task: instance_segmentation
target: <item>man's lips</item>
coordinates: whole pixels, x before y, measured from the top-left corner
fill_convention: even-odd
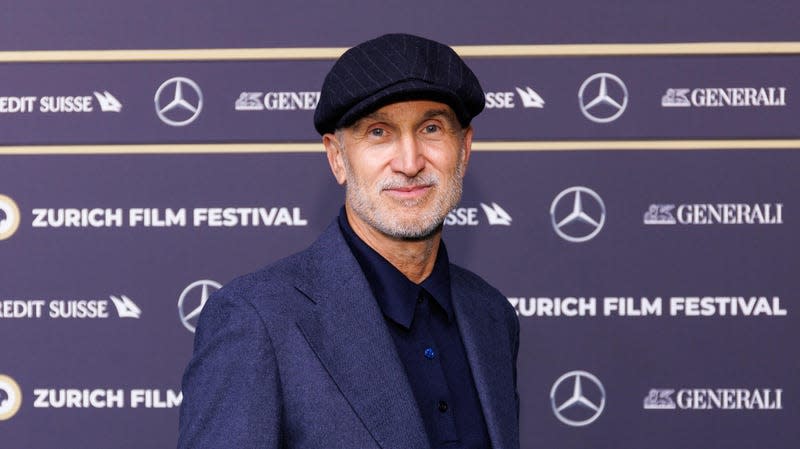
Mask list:
[[[385,189],[385,193],[386,192],[393,196],[404,198],[413,198],[421,196],[427,193],[432,186],[430,185],[414,185],[412,186],[408,186],[394,187]]]

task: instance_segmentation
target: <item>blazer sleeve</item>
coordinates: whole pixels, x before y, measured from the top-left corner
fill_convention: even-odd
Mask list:
[[[512,324],[512,340],[513,372],[514,392],[516,409],[517,427],[518,429],[519,427],[520,397],[518,391],[517,370],[519,347],[519,341],[520,327],[519,318],[514,311],[511,318]]]
[[[193,356],[183,376],[182,389],[183,398],[180,411],[178,449],[256,448],[269,449],[281,447],[281,399],[280,384],[275,353],[264,323],[250,302],[222,290],[218,291],[207,301],[197,326]]]

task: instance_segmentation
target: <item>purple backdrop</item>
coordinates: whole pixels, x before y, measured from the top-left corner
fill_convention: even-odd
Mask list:
[[[794,448],[799,440],[797,392],[800,364],[790,348],[799,336],[796,316],[798,171],[797,90],[800,55],[470,57],[491,105],[475,122],[477,143],[500,151],[475,151],[467,176],[464,199],[448,220],[444,236],[453,260],[483,275],[508,296],[522,320],[519,376],[522,448]],[[334,217],[343,200],[321,152],[269,152],[234,154],[224,144],[299,144],[319,142],[311,124],[315,95],[332,60],[136,62],[2,63],[0,76],[0,310],[0,448],[164,448],[176,445],[180,378],[191,351],[195,312],[213,287],[307,246]],[[786,2],[722,2],[651,4],[628,2],[561,2],[551,5],[446,1],[427,5],[360,3],[348,11],[329,1],[282,5],[210,2],[62,3],[40,0],[12,5],[0,21],[0,48],[9,51],[47,50],[346,46],[388,30],[416,32],[454,45],[621,42],[795,41],[800,6]],[[150,144],[219,144],[212,154],[166,154]],[[591,150],[604,142],[640,141],[629,151]],[[586,141],[587,151],[536,151],[575,141]],[[126,148],[101,145],[143,144],[136,154],[113,154]],[[60,154],[41,155],[33,146],[59,145]],[[672,140],[672,150],[653,150],[663,140]],[[697,150],[724,140],[721,150]],[[190,106],[167,108],[177,98]]]

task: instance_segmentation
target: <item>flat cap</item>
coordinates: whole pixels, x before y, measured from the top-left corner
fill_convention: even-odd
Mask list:
[[[321,135],[352,124],[360,118],[385,105],[401,101],[426,99],[448,104],[453,110],[462,126],[466,126],[483,110],[485,101],[482,89],[475,75],[459,56],[449,46],[424,38],[406,34],[388,34],[360,44],[348,50],[337,60],[324,80],[314,118],[315,128]]]

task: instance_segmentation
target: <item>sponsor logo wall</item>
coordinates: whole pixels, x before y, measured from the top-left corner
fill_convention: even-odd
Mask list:
[[[800,55],[766,55],[757,57],[740,55],[717,58],[712,56],[626,57],[558,58],[554,57],[474,58],[470,61],[485,88],[486,111],[474,121],[482,139],[536,141],[588,139],[664,139],[795,138],[797,107],[792,100],[798,81],[792,74],[800,71]],[[23,145],[62,144],[139,144],[173,142],[189,143],[308,142],[315,139],[312,120],[323,78],[333,61],[312,59],[250,61],[246,63],[225,61],[110,63],[82,63],[5,66],[4,90],[0,94],[0,125],[5,144]],[[54,77],[44,89],[37,75],[46,68]]]
[[[522,448],[795,448],[800,364],[792,349],[800,334],[797,316],[797,270],[800,145],[774,150],[768,142],[800,138],[794,96],[800,71],[800,54],[728,55],[475,57],[470,59],[484,87],[488,108],[475,122],[476,141],[461,203],[445,218],[445,241],[453,261],[481,274],[505,293],[522,324],[518,374]],[[181,380],[202,309],[225,282],[306,247],[335,218],[343,198],[321,152],[290,147],[318,141],[311,125],[322,79],[333,59],[296,57],[283,59],[7,63],[0,98],[0,247],[0,447],[41,448],[82,447],[175,447]],[[627,151],[517,151],[520,147],[573,142],[645,142]],[[651,142],[682,140],[741,142],[745,138],[750,148],[652,150]],[[237,152],[238,144],[290,145],[288,151]],[[216,145],[215,151],[171,154],[169,148]],[[42,145],[57,145],[53,155],[33,154]],[[95,154],[73,154],[107,145],[121,145]],[[51,74],[47,86],[41,83],[42,70]],[[145,150],[125,151],[129,143]]]

